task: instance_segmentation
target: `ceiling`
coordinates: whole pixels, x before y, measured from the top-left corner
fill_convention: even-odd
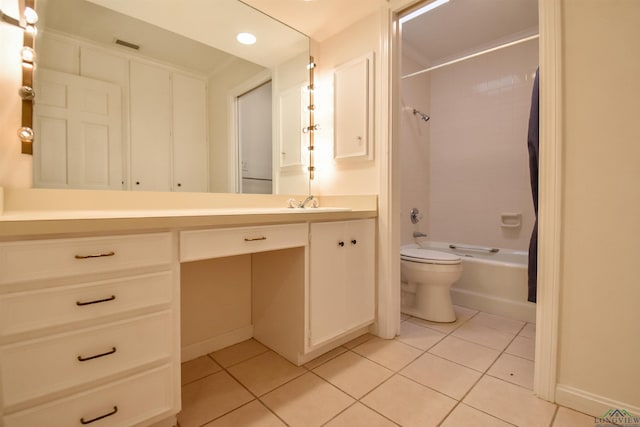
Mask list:
[[[387,0],[240,0],[245,3],[291,26],[315,40],[321,42],[345,29],[350,25],[378,10],[387,3]]]
[[[453,58],[530,35],[538,33],[538,0],[450,0],[450,1],[407,22],[402,25],[403,52],[410,56],[416,61],[426,66],[444,62]]]

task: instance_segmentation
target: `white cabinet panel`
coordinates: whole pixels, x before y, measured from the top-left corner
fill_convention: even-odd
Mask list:
[[[204,81],[183,75],[174,73],[172,79],[173,91],[173,191],[208,192],[208,158],[207,135],[206,100],[206,86]]]
[[[170,78],[169,71],[156,67],[132,61],[130,67],[131,141],[131,189],[147,191],[169,191],[171,187],[170,175],[171,167],[171,148],[172,104]]]
[[[343,334],[373,322],[375,315],[374,311],[375,305],[375,231],[374,220],[357,220],[352,221],[321,223],[311,223],[311,234],[309,302],[309,320],[310,346],[314,347]]]
[[[82,425],[82,419],[85,423],[102,416],[97,425],[101,427],[112,427],[131,426],[164,413],[169,413],[172,408],[171,367],[167,365],[88,392],[79,394],[4,417],[4,427],[40,427],[50,425],[54,419],[56,426],[69,426]]]
[[[373,53],[341,65],[334,71],[334,156],[336,160],[358,159],[373,160]]]

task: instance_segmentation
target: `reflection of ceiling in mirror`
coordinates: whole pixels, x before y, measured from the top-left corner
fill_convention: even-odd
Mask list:
[[[307,37],[291,28],[287,27],[258,11],[236,0],[104,0],[88,0],[93,3],[109,8],[205,44],[228,52],[242,58],[269,68],[286,61],[308,49],[308,41]],[[249,46],[237,43],[236,35],[241,32],[249,32],[257,36],[257,43]]]
[[[207,75],[213,74],[219,69],[223,69],[226,63],[238,59],[216,48],[195,41],[164,29],[102,7],[84,0],[39,0],[37,7],[40,15],[39,27],[58,31],[105,45],[118,46],[113,42],[118,39],[140,46],[139,54]]]

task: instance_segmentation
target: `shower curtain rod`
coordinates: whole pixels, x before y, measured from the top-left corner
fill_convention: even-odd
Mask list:
[[[499,50],[538,38],[539,38],[539,34],[536,34],[513,41],[494,47],[490,48],[471,54],[458,58],[418,71],[411,73],[401,77],[401,79],[404,79],[417,76],[443,67],[467,60],[481,55]]]

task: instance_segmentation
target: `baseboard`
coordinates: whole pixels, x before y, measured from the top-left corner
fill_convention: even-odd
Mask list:
[[[184,362],[195,359],[199,357],[226,347],[249,339],[253,337],[253,326],[249,325],[211,338],[204,341],[182,347],[181,352],[181,361]]]
[[[532,303],[519,302],[491,296],[470,291],[452,288],[451,293],[453,304],[517,320],[534,323],[536,322],[536,306]]]
[[[595,417],[601,417],[608,411],[612,409],[626,410],[635,416],[640,416],[640,407],[617,401],[566,385],[558,384],[556,387],[556,403],[560,405],[565,406]]]

